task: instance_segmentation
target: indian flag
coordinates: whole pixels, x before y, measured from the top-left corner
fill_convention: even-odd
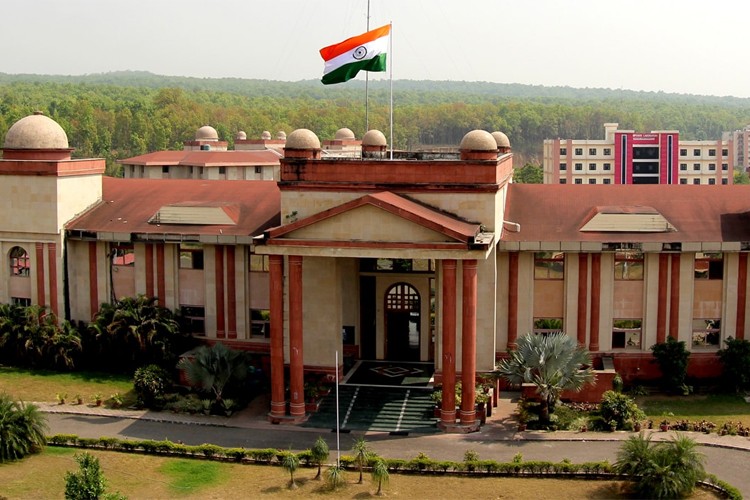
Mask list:
[[[360,70],[381,72],[386,71],[386,57],[388,41],[391,25],[386,25],[376,29],[348,39],[336,44],[320,49],[320,53],[325,62],[323,79],[322,84],[332,84],[345,82],[356,76]]]

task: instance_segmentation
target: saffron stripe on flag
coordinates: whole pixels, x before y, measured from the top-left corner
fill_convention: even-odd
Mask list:
[[[320,49],[320,53],[323,59],[327,61],[367,43],[380,38],[388,36],[390,32],[390,25],[386,25],[379,28],[372,30],[360,35],[355,36],[333,45]]]

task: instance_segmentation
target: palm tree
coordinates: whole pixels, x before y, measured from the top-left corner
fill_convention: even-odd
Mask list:
[[[374,482],[378,484],[378,489],[376,493],[377,497],[382,495],[382,486],[388,484],[389,478],[389,473],[388,468],[386,463],[382,458],[377,459],[373,465],[372,472],[371,471],[373,483]]]
[[[333,465],[327,469],[326,474],[326,479],[327,483],[332,490],[336,490],[338,487],[344,483],[343,470],[339,465]]]
[[[618,453],[618,459],[614,466],[616,472],[632,476],[635,482],[634,489],[639,496],[654,498],[681,498],[689,495],[697,482],[705,476],[704,457],[698,452],[695,441],[685,436],[677,435],[669,441],[652,444],[649,437],[644,437],[642,432],[638,437],[633,436],[624,443]]]
[[[204,390],[212,392],[218,405],[223,402],[223,393],[225,388],[231,381],[244,379],[248,371],[248,365],[244,353],[227,348],[224,344],[218,343],[210,347],[204,346],[196,350],[193,359],[183,358],[180,362],[179,367],[184,370],[189,383],[199,386]]]
[[[289,472],[291,477],[289,485],[289,489],[296,489],[297,487],[294,478],[294,472],[298,469],[300,461],[298,457],[294,452],[288,451],[283,454],[282,462],[281,464],[284,469]]]
[[[14,401],[9,395],[2,393],[0,397],[0,463],[21,458],[28,454],[39,450],[46,442],[45,434],[47,430],[47,424],[44,416],[35,405]]]
[[[547,422],[557,400],[564,390],[580,391],[586,384],[594,383],[595,377],[591,365],[592,361],[590,354],[585,348],[576,344],[576,340],[559,331],[548,335],[527,334],[519,338],[517,350],[510,352],[510,358],[502,360],[497,366],[496,372],[512,384],[531,383],[536,384],[536,390],[540,397],[540,420]]]
[[[7,362],[16,363],[26,358],[24,350],[25,337],[23,328],[25,323],[25,307],[9,304],[0,304],[0,360]]]
[[[311,449],[311,455],[312,463],[318,466],[317,474],[315,477],[316,481],[321,479],[321,473],[322,463],[326,461],[330,454],[329,446],[323,438],[319,436]]]
[[[368,462],[372,455],[372,450],[363,438],[359,437],[355,442],[352,449],[355,461],[357,463],[359,471],[359,479],[358,484],[363,484],[363,468]]]

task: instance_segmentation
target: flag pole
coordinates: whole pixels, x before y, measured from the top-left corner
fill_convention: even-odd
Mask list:
[[[369,129],[369,72],[365,72],[366,76],[366,83],[365,108],[365,134]],[[367,5],[366,31],[370,32],[370,0],[368,0]]]
[[[393,139],[393,61],[392,57],[393,53],[392,45],[393,47],[392,38],[392,22],[390,22],[389,37],[389,56],[391,59],[389,66],[390,78],[390,122],[390,160],[393,160],[393,150],[394,146]]]

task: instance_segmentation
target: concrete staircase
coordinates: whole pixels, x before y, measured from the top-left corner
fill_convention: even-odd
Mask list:
[[[396,389],[362,386],[339,386],[339,414],[342,431],[356,430],[388,432],[400,434],[437,432],[436,419],[433,414],[434,404],[430,398],[431,390],[421,389]],[[318,411],[310,416],[304,426],[335,429],[336,415],[336,404],[335,393],[333,392],[324,398]]]

